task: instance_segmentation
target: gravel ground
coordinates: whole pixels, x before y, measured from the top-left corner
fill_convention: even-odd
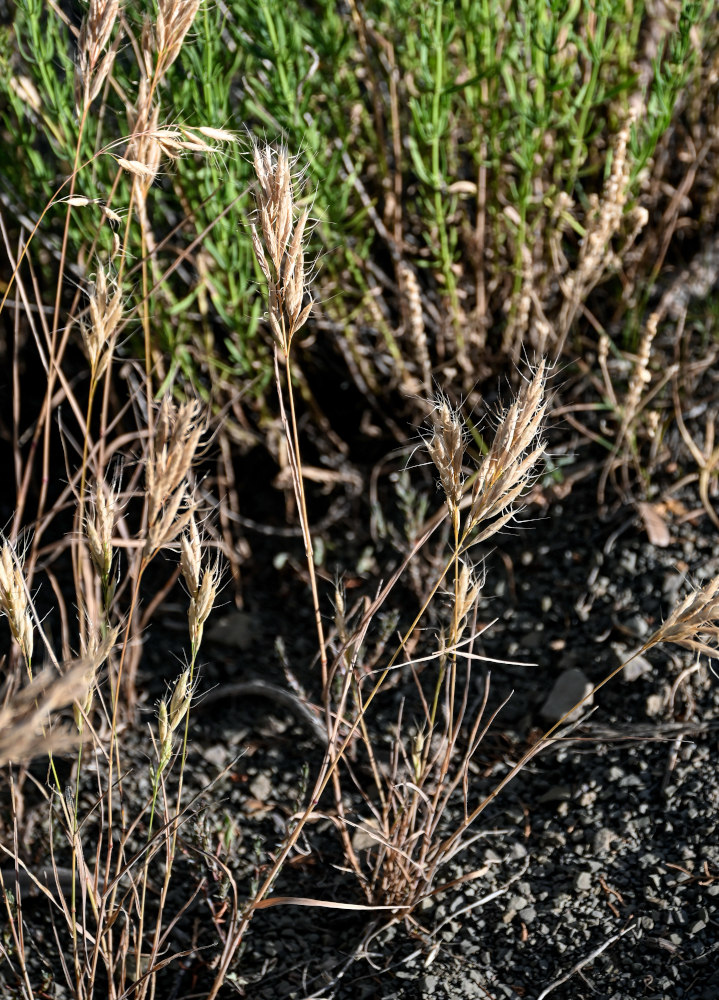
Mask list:
[[[256,914],[234,981],[221,995],[257,998],[440,998],[501,998],[715,1000],[719,997],[719,781],[716,764],[719,735],[719,683],[705,661],[697,665],[687,652],[665,647],[604,687],[569,737],[532,761],[482,814],[479,839],[457,861],[449,877],[480,868],[485,874],[423,906],[412,934],[404,927],[372,928],[361,914],[280,906]],[[503,537],[487,558],[484,612],[497,621],[482,637],[485,655],[531,662],[537,666],[492,666],[492,697],[495,703],[514,692],[478,762],[476,796],[492,789],[542,727],[547,698],[556,681],[579,669],[594,684],[627,657],[686,591],[685,571],[690,566],[699,584],[719,571],[719,554],[706,516],[685,516],[678,500],[667,517],[670,539],[665,548],[650,544],[638,514],[624,507],[607,523],[598,522],[592,491],[578,487],[562,500],[528,510],[525,528]],[[299,774],[305,762],[311,775],[322,757],[313,729],[282,705],[255,697],[197,706],[188,774],[192,788],[200,788],[237,756],[233,773],[215,786],[207,808],[184,833],[188,840],[215,836],[220,829],[235,839],[232,851],[238,884],[245,887],[282,836],[287,817],[301,798]],[[293,662],[311,661],[311,619],[300,629],[292,619],[294,591],[288,577],[271,599],[252,593],[230,646],[207,644],[202,688],[255,674],[284,683],[270,643],[278,630],[305,638],[292,646]],[[330,822],[310,826],[304,851],[282,875],[275,892],[358,902],[352,877],[337,870],[341,859]],[[200,962],[173,971],[161,985],[169,999],[201,996],[205,980]],[[145,668],[165,679],[174,638],[149,643]],[[54,933],[34,908],[27,913],[37,952]],[[198,943],[211,945],[212,926],[198,908],[193,917]],[[271,659],[267,674],[252,668]],[[196,866],[188,865],[187,878],[196,880]],[[68,996],[56,985],[47,996]],[[8,980],[1,995],[14,995]],[[178,631],[177,655],[185,641]]]
[[[254,997],[421,998],[571,998],[716,1000],[719,996],[719,779],[716,766],[719,735],[719,683],[705,660],[697,664],[686,651],[666,647],[650,653],[603,689],[570,737],[530,763],[481,816],[481,838],[462,856],[452,874],[482,868],[486,874],[421,909],[415,935],[396,926],[367,940],[367,922],[330,911],[281,908],[258,915],[240,972],[246,995]],[[493,666],[492,689],[495,703],[514,691],[482,764],[478,794],[497,784],[532,736],[545,727],[546,700],[557,679],[579,670],[595,684],[626,658],[687,590],[686,567],[691,567],[699,584],[719,572],[719,554],[706,516],[688,516],[678,500],[666,515],[670,538],[665,548],[650,543],[637,512],[623,507],[610,522],[599,523],[590,491],[580,489],[543,510],[532,508],[526,528],[503,538],[487,563],[486,612],[498,620],[483,637],[485,655],[535,662],[537,666]],[[287,759],[288,742],[268,750],[275,763],[249,766],[250,798],[281,800],[296,779],[296,757]],[[351,883],[334,878],[309,858],[306,895],[352,900]],[[311,740],[287,718],[268,718],[263,725],[289,729],[295,755],[313,755]],[[333,861],[331,831],[317,828],[308,835],[319,862]]]

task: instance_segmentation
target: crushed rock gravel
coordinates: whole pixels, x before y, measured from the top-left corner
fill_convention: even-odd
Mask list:
[[[531,761],[482,814],[475,842],[453,862],[447,880],[477,868],[483,875],[435,898],[419,909],[414,927],[377,928],[356,912],[278,906],[256,913],[243,953],[221,997],[416,1000],[545,1000],[719,1000],[719,681],[708,663],[676,648],[654,650],[602,689],[567,738]],[[535,666],[491,665],[493,705],[513,693],[497,724],[498,737],[479,750],[473,792],[478,798],[497,784],[530,741],[543,731],[542,711],[556,682],[570,670],[596,684],[633,651],[686,591],[688,567],[699,584],[719,572],[719,551],[707,517],[678,518],[669,524],[671,543],[660,549],[650,543],[634,510],[622,509],[608,522],[598,521],[594,497],[578,488],[563,500],[533,511],[523,529],[504,536],[487,556],[483,612],[493,622],[477,652]],[[256,699],[232,699],[195,710],[187,781],[193,792],[236,760],[184,834],[188,840],[222,836],[232,841],[234,872],[241,890],[248,889],[257,869],[281,840],[291,811],[302,801],[302,765],[312,774],[323,754],[316,737],[286,706]],[[351,877],[342,871],[336,832],[327,820],[310,826],[295,860],[282,875],[274,891],[351,902],[363,901]],[[290,599],[280,593],[281,611],[265,610],[266,635],[243,635],[234,652],[208,644],[201,691],[227,682],[269,658],[277,627],[296,637],[304,632],[289,621]],[[173,966],[161,988],[174,1000],[203,995],[202,963],[213,954],[212,927],[199,901],[191,917],[199,946],[198,961]],[[149,643],[145,669],[157,669],[162,694],[172,642]],[[53,929],[27,925],[37,951],[52,951]],[[312,623],[308,614],[306,647],[292,646],[293,662],[312,662]],[[249,596],[249,621],[258,622],[263,598]],[[58,973],[47,996],[65,997]],[[197,881],[197,866],[187,862],[187,879]],[[3,995],[14,996],[10,980],[2,981]],[[391,705],[385,724],[389,727],[397,712]],[[185,639],[177,635],[178,664]],[[270,679],[284,683],[278,666]]]

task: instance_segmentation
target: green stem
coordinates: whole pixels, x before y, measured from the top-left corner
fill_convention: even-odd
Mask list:
[[[431,109],[432,121],[431,141],[430,145],[434,211],[439,239],[442,270],[452,309],[452,318],[459,351],[464,347],[464,339],[459,326],[459,304],[449,245],[443,200],[444,180],[441,171],[441,137],[440,133],[441,103],[444,86],[444,44],[442,28],[443,24],[444,6],[443,0],[436,0],[433,46],[434,52],[434,77]]]

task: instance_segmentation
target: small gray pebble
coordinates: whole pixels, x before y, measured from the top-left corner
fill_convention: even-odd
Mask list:
[[[605,827],[600,827],[594,834],[592,840],[592,848],[594,853],[603,853],[608,850],[613,842],[617,839],[613,831]]]
[[[625,664],[622,671],[622,677],[624,681],[630,683],[635,681],[643,676],[652,673],[652,668],[651,664],[643,655],[637,655],[627,662]]]
[[[260,774],[249,784],[249,790],[252,796],[259,801],[264,802],[269,799],[272,792],[272,786],[270,780],[266,775]]]
[[[574,878],[574,886],[577,891],[588,891],[592,885],[592,877],[590,872],[581,872]]]
[[[647,697],[645,708],[646,715],[652,718],[660,715],[664,709],[665,703],[665,697],[661,694],[652,694]]]
[[[593,704],[592,684],[584,673],[579,668],[571,668],[564,671],[557,679],[540,711],[543,718],[549,722],[557,722],[566,715],[566,721],[573,721],[581,716],[586,709]],[[582,699],[586,699],[582,704],[575,708]]]

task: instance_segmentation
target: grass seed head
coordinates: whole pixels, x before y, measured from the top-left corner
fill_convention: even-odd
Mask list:
[[[114,286],[103,267],[99,265],[95,282],[89,297],[89,312],[90,322],[81,321],[80,327],[83,341],[90,365],[93,384],[99,379],[106,369],[112,354],[116,332],[122,316],[123,302],[120,290]]]
[[[515,504],[531,480],[533,468],[543,453],[546,445],[538,438],[546,410],[544,391],[546,378],[545,363],[541,361],[532,378],[524,382],[516,400],[500,418],[494,440],[487,454],[480,460],[472,490],[472,501],[466,524],[467,533],[484,521],[495,519],[480,535],[481,541],[495,533],[511,519],[515,512]]]
[[[446,400],[442,399],[430,414],[432,425],[432,434],[427,443],[427,449],[438,471],[448,506],[454,517],[458,509],[462,497],[464,481],[462,471],[463,460],[466,446],[465,431],[459,412],[450,407]]]
[[[164,745],[168,738],[170,732],[168,718],[167,706],[164,699],[160,701],[158,712],[158,736],[161,745]]]
[[[114,531],[117,502],[117,495],[114,489],[108,489],[104,481],[98,480],[92,493],[86,515],[85,526],[91,557],[104,584],[109,581],[112,566],[113,554],[112,536]]]
[[[184,719],[190,707],[192,696],[192,689],[189,684],[190,671],[185,669],[177,681],[168,707],[166,698],[160,701],[157,718],[159,750],[158,775],[163,772],[170,760],[172,753],[172,735]]]
[[[169,709],[169,721],[170,731],[174,732],[178,727],[184,718],[189,708],[192,696],[192,691],[188,688],[190,675],[189,669],[186,669],[180,676],[177,681],[171,699]]]
[[[8,541],[4,541],[0,555],[0,613],[6,616],[14,639],[20,647],[28,669],[32,660],[34,637],[32,618],[30,614],[25,581],[22,569],[22,560],[15,548]]]
[[[90,104],[98,94],[113,65],[114,59],[114,48],[101,57],[109,41],[117,18],[119,5],[118,0],[90,0],[88,12],[82,23],[78,39],[78,56],[75,74],[75,99],[78,110],[84,105]]]
[[[150,559],[158,549],[172,543],[189,523],[194,509],[189,495],[188,476],[205,426],[200,420],[200,404],[196,401],[187,402],[177,406],[166,396],[158,413],[154,438],[146,466],[146,484],[148,499],[148,527],[144,553],[146,559]]]
[[[20,100],[38,114],[42,109],[42,101],[33,81],[29,77],[22,75],[11,77],[9,82],[10,88]]]
[[[691,593],[676,607],[649,640],[647,645],[651,646],[665,642],[676,644],[711,658],[719,658],[719,649],[701,637],[706,636],[715,643],[719,640],[719,574],[702,588]]]
[[[293,164],[285,147],[274,148],[253,143],[252,156],[257,181],[256,194],[256,223],[251,226],[252,239],[256,258],[268,284],[269,312],[270,326],[277,344],[282,351],[287,355],[294,334],[305,325],[312,308],[311,300],[303,308],[308,282],[305,264],[306,235],[310,212],[309,208],[304,208],[297,217],[294,193]]]
[[[456,602],[457,633],[454,639],[455,644],[460,640],[469,614],[475,605],[484,584],[484,578],[475,576],[467,562],[463,562],[458,578],[455,598]]]
[[[77,746],[77,735],[63,729],[51,728],[53,714],[76,703],[83,703],[87,697],[86,666],[83,661],[79,661],[60,675],[49,669],[41,673],[27,686],[0,701],[0,767],[9,762],[18,764],[29,761],[36,757],[73,748]]]
[[[85,722],[92,708],[99,671],[109,656],[116,643],[121,626],[116,626],[108,631],[101,640],[99,624],[88,620],[88,624],[82,658],[74,665],[85,668],[83,677],[86,687],[86,694],[84,700],[76,701],[73,706],[73,713],[77,730],[81,735],[84,730]]]
[[[158,5],[154,36],[156,50],[161,61],[163,75],[176,59],[199,8],[201,0],[158,0]]]
[[[181,537],[181,554],[180,561],[182,574],[192,598],[197,596],[200,586],[201,558],[202,552],[200,538],[193,512],[189,518],[188,529]]]
[[[216,597],[221,575],[219,559],[213,566],[203,568],[201,581],[196,595],[192,596],[188,613],[188,618],[192,647],[195,653],[201,644],[204,625],[212,610]]]

